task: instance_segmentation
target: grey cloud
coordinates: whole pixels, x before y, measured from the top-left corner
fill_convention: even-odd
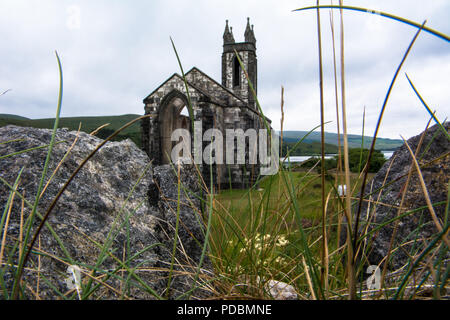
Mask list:
[[[319,102],[316,11],[298,13],[290,11],[300,6],[297,1],[229,1],[225,2],[168,0],[164,1],[40,1],[2,0],[0,7],[0,36],[4,45],[0,49],[0,90],[14,89],[0,98],[0,113],[15,113],[30,117],[54,117],[58,86],[57,64],[52,50],[57,49],[62,59],[65,80],[63,110],[63,115],[68,116],[143,113],[142,99],[170,75],[180,71],[169,38],[174,38],[185,72],[194,65],[220,81],[222,38],[225,19],[230,19],[236,41],[242,41],[247,16],[255,26],[257,45],[259,84],[258,92],[260,101],[267,115],[271,117],[275,128],[279,129],[280,86],[286,87],[285,106],[286,117],[285,130],[308,130],[319,123]],[[367,106],[367,128],[373,127],[392,75],[416,29],[375,16],[371,17],[360,13],[345,12],[346,68],[349,130],[360,133],[363,105]],[[448,70],[449,44],[423,33],[412,51],[404,70],[412,74],[444,119],[448,112],[448,79],[438,70]],[[397,138],[399,133],[398,123],[407,115],[408,121],[401,128],[405,136],[416,134],[428,119],[404,80],[404,74],[395,88],[388,114],[383,122],[382,132],[385,136]],[[449,1],[354,1],[346,0],[345,4],[364,6],[398,14],[417,21],[428,18],[430,27],[449,33],[450,23],[447,17],[450,7]],[[324,76],[326,111],[327,118],[335,122],[334,87],[332,53],[328,11],[322,10]],[[80,29],[67,28],[69,16],[68,7],[74,5],[80,7]],[[334,11],[335,23],[339,18],[338,11]],[[337,28],[336,41],[337,46],[339,33]],[[334,123],[328,126],[333,132]],[[311,1],[300,5],[315,4]]]

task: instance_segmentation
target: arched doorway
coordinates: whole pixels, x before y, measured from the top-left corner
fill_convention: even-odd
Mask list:
[[[162,101],[159,116],[160,138],[160,145],[161,155],[160,164],[167,164],[171,162],[171,153],[173,146],[179,142],[177,141],[171,141],[171,136],[173,131],[180,128],[186,129],[191,133],[191,123],[187,107],[187,97],[179,91],[175,90],[165,96]],[[182,156],[188,156],[187,154]]]

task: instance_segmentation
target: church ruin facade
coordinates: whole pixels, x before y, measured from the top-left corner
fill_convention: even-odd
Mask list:
[[[255,99],[258,81],[257,76],[256,40],[253,27],[248,18],[244,36],[245,42],[236,43],[227,19],[223,36],[222,75],[221,83],[216,81],[195,66],[185,74],[185,79],[176,72],[165,81],[144,99],[145,113],[152,116],[142,121],[142,147],[153,161],[153,165],[167,164],[172,162],[171,157],[172,150],[179,141],[172,141],[172,133],[177,129],[184,129],[191,133],[192,140],[194,138],[192,118],[195,124],[201,123],[201,134],[205,133],[209,129],[217,129],[226,137],[226,132],[241,130],[245,132],[249,129],[260,130],[271,123],[270,119],[264,117],[258,110]],[[215,164],[209,165],[203,164],[199,166],[207,185],[209,185],[210,170],[213,170],[214,186],[221,188],[244,188],[253,185],[258,178],[260,171],[260,165],[250,160],[249,147],[250,140],[247,136],[244,163],[238,161],[231,164]],[[202,141],[202,148],[206,147],[211,141]],[[237,158],[237,146],[233,151],[233,155]],[[192,108],[193,114],[189,114],[188,103]],[[255,95],[252,91],[248,79],[253,87]]]

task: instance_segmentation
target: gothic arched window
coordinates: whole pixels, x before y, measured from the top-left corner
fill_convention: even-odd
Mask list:
[[[233,60],[233,87],[237,87],[240,86],[241,68],[237,56],[235,56]]]

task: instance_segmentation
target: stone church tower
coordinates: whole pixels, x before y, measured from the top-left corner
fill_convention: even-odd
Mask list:
[[[247,24],[244,36],[246,42],[236,43],[235,42],[232,31],[232,28],[229,28],[227,19],[225,30],[223,36],[224,41],[223,45],[222,64],[222,85],[229,89],[249,103],[250,106],[256,108],[254,96],[249,86],[249,84],[243,70],[241,68],[236,52],[239,54],[239,58],[244,66],[245,69],[256,93],[257,93],[257,69],[256,46],[256,39],[254,33],[254,27],[250,25],[249,17],[247,19]]]
[[[180,141],[173,141],[172,133],[177,129],[183,129],[191,134],[192,141],[182,141],[193,151],[198,144],[193,140],[200,129],[200,144],[203,149],[212,143],[206,139],[204,133],[211,129],[217,129],[222,133],[224,145],[227,137],[227,132],[245,132],[245,154],[238,150],[237,144],[227,150],[215,150],[214,157],[218,158],[222,152],[223,162],[210,165],[198,164],[206,182],[210,180],[210,171],[212,167],[215,186],[219,188],[243,188],[251,186],[258,179],[260,171],[260,165],[254,161],[254,154],[248,150],[250,145],[258,145],[261,136],[250,137],[250,131],[260,132],[265,126],[264,122],[271,123],[270,119],[264,117],[257,109],[255,99],[244,71],[239,64],[238,54],[256,93],[257,87],[257,74],[256,41],[253,27],[248,18],[244,36],[245,42],[236,43],[232,31],[227,20],[223,37],[222,70],[222,83],[216,81],[195,66],[185,74],[185,79],[176,72],[171,76],[143,100],[145,107],[145,113],[152,116],[142,121],[142,147],[153,161],[154,165],[173,163],[171,155]],[[192,132],[193,128],[191,118],[186,111],[189,102],[193,111],[192,118],[195,124],[201,123],[201,127]],[[195,151],[188,155],[183,152],[178,157],[183,158],[189,157],[195,160]]]

